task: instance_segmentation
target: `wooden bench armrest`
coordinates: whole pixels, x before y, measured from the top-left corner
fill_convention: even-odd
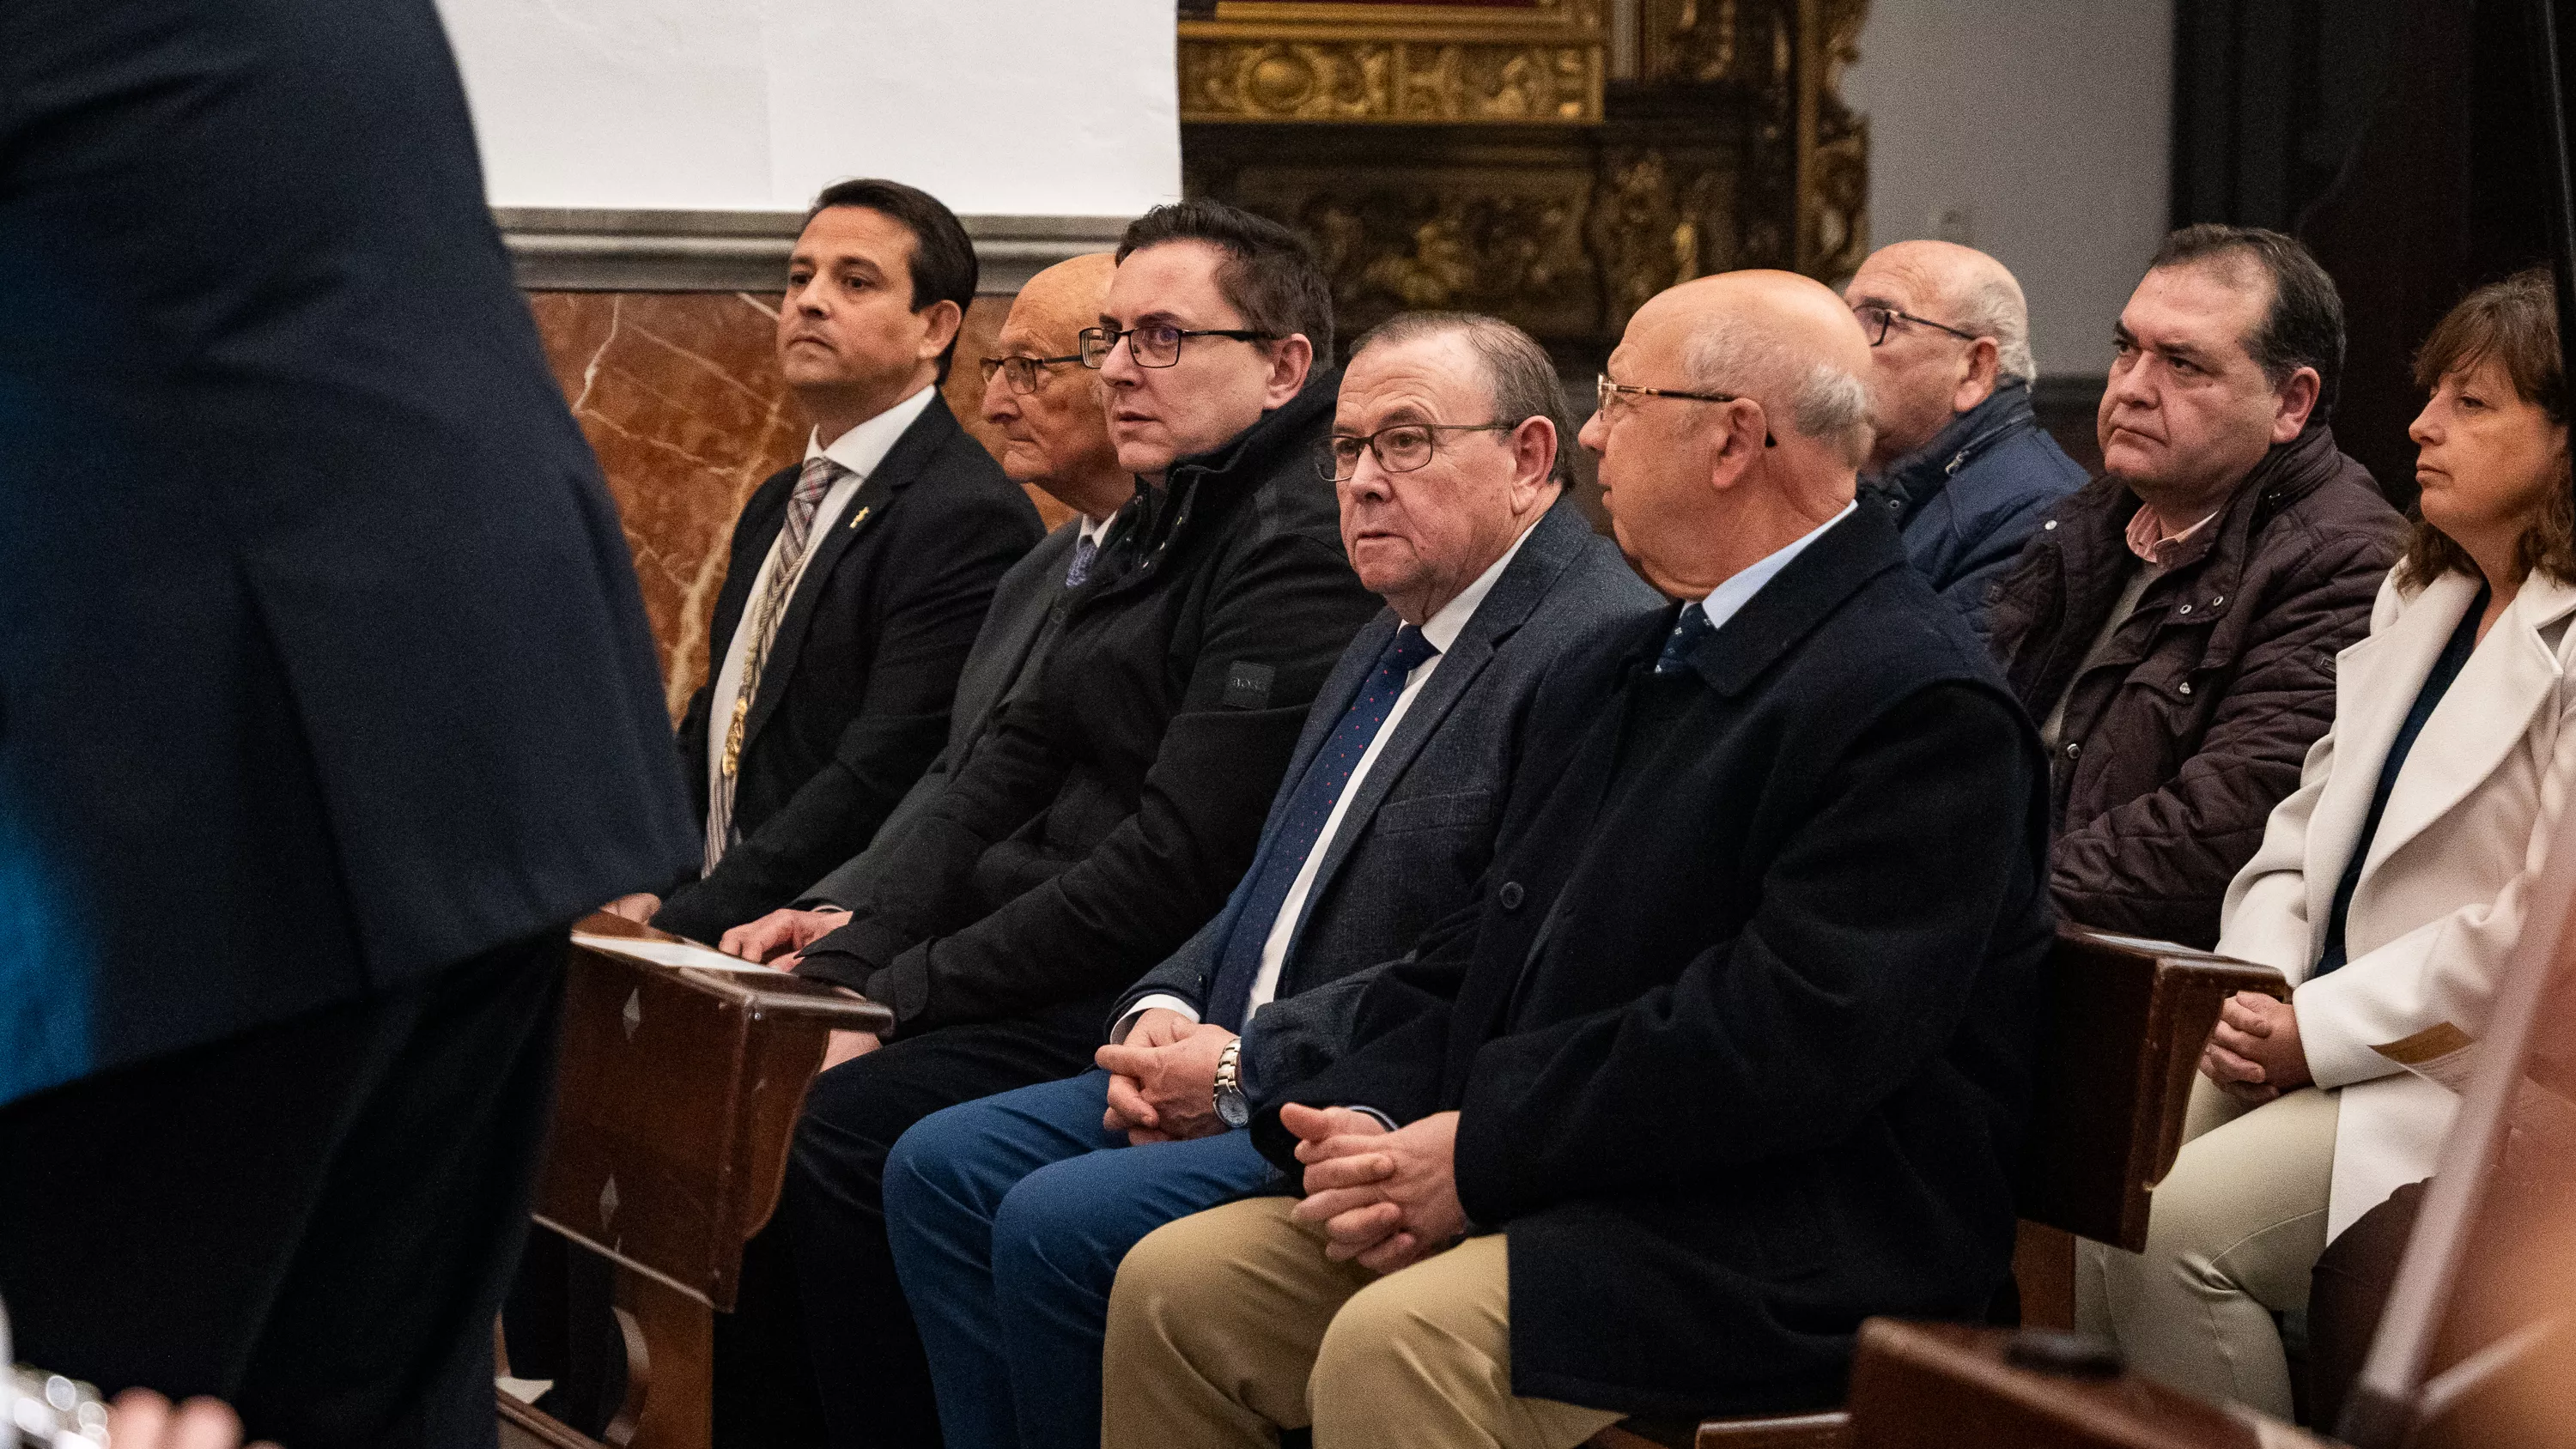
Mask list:
[[[2225,999],[2242,990],[2287,999],[2288,984],[2277,970],[2180,946],[2065,926],[2049,957],[2038,1091],[2019,1184],[2019,1213],[2026,1219],[2134,1251],[2144,1246],[2150,1192],[2178,1154],[2198,1058]]]
[[[1994,1449],[2324,1449],[2325,1441],[2244,1410],[2223,1408],[2133,1374],[2079,1375],[2024,1367],[2013,1362],[2013,1330],[1874,1319],[1863,1326],[1850,1387],[1851,1449],[1948,1449],[1965,1444]]]
[[[1790,1415],[1709,1420],[1693,1426],[1644,1425],[1630,1420],[1600,1431],[1587,1442],[1586,1449],[1846,1449],[1849,1444],[1849,1416],[1840,1410]]]
[[[893,1023],[892,1009],[840,986],[780,971],[748,972],[679,967],[690,980],[746,1003],[756,1018],[818,1022],[835,1030],[882,1031]],[[604,913],[594,913],[574,926],[582,934],[620,937],[642,941],[703,945],[649,926]]]
[[[536,1219],[602,1255],[724,1312],[733,1307],[742,1249],[776,1208],[803,1097],[825,1055],[829,1030],[881,1030],[893,1020],[888,1008],[837,986],[776,971],[705,969],[647,961],[608,946],[575,943],[567,967],[558,1108],[537,1193]],[[599,913],[580,923],[582,933],[657,943],[679,938]]]

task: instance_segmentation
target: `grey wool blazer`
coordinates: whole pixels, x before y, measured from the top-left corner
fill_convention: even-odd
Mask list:
[[[1606,643],[1667,602],[1635,576],[1612,543],[1594,534],[1570,498],[1562,496],[1539,521],[1439,663],[1359,787],[1326,854],[1292,935],[1274,998],[1257,1013],[1245,1035],[1241,1061],[1248,1094],[1258,1103],[1265,1083],[1293,1084],[1335,1059],[1349,1042],[1352,1009],[1374,968],[1404,956],[1423,929],[1470,901],[1514,791],[1543,783],[1543,763],[1529,759],[1527,722],[1538,700],[1607,698],[1616,658]],[[1363,684],[1400,622],[1390,609],[1359,631],[1317,696],[1264,828],[1265,849],[1296,786]],[[1122,997],[1110,1018],[1111,1029],[1147,994],[1170,994],[1205,1011],[1227,936],[1246,907],[1251,871],[1212,920]]]
[[[958,678],[947,741],[938,756],[895,806],[863,852],[833,870],[794,903],[804,909],[832,906],[858,911],[872,904],[873,884],[908,832],[971,756],[1024,677],[1033,677],[1051,639],[1053,616],[1082,522],[1078,517],[1056,528],[1003,576]],[[1100,566],[1108,564],[1104,545]]]

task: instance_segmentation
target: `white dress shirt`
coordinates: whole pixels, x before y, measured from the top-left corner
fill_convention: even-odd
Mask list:
[[[1703,601],[1703,610],[1713,630],[1721,628],[1800,553],[1824,533],[1857,510],[1855,501],[1811,531],[1727,579],[1710,592]]]
[[[756,606],[774,570],[783,566],[798,572],[846,511],[851,499],[901,436],[926,409],[936,393],[934,386],[926,385],[889,409],[850,429],[826,447],[820,442],[818,432],[810,432],[805,461],[827,456],[846,470],[823,496],[807,534],[804,553],[781,564],[785,533],[783,526],[752,581],[744,609],[717,672],[708,715],[708,788],[711,801],[721,772],[727,728],[740,693]]]
[[[1503,555],[1419,628],[1436,652],[1408,673],[1404,688],[1354,767],[1289,890],[1265,938],[1246,1021],[1274,998],[1288,948],[1323,862],[1330,853],[1350,803],[1366,779],[1386,742],[1394,735],[1408,711],[1450,648],[1528,536],[1526,526]],[[1138,1015],[1158,1007],[1175,1011],[1195,1022],[1202,1019],[1199,1011],[1180,997],[1158,993],[1140,999],[1118,1026],[1113,1038],[1123,1041]]]

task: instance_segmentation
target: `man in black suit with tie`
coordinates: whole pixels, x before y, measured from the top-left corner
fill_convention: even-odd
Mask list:
[[[488,213],[462,88],[429,0],[342,6],[318,0],[23,0],[0,12],[0,599],[0,1287],[27,1359],[101,1384],[230,1398],[254,1434],[305,1448],[493,1443],[491,1321],[524,1229],[552,1078],[566,924],[602,899],[668,878],[694,855],[643,610],[615,511],[551,375]]]
[[[747,503],[733,533],[728,574],[713,614],[706,679],[676,732],[683,771],[699,788],[703,842],[700,874],[667,897],[630,896],[610,908],[676,933],[708,941],[796,898],[823,874],[860,852],[940,750],[961,670],[1002,575],[1044,536],[1034,508],[938,395],[979,273],[971,242],[952,213],[928,194],[890,180],[840,181],[819,195],[794,250],[776,332],[781,372],[814,423],[802,463],[768,478]]]
[[[1079,366],[1077,333],[1097,316],[1115,266],[1108,253],[1071,258],[1036,273],[1020,290],[993,344],[1001,356],[983,358],[985,418],[1003,435],[1002,467],[1014,482],[1040,488],[1076,513],[1004,575],[959,677],[945,748],[881,826],[868,848],[817,882],[797,902],[723,934],[721,949],[757,961],[792,952],[845,923],[853,910],[873,910],[875,883],[900,859],[911,828],[957,774],[968,768],[1018,685],[1041,667],[1068,592],[1089,580],[1119,509],[1133,496],[1134,480],[1119,465],[1107,433],[1104,399],[1096,374]]]
[[[1618,691],[1552,726],[1576,739],[1550,788],[1506,821],[1482,897],[1370,983],[1357,1007],[1356,1046],[1254,1118],[1254,1140],[1306,1195],[1248,1199],[1176,1222],[1139,1242],[1123,1262],[1110,1306],[1104,1385],[1105,1445],[1249,1445],[1311,1421],[1317,1449],[1387,1443],[1568,1449],[1619,1418],[1779,1411],[1832,1403],[1864,1315],[1977,1318],[2008,1273],[2014,1221],[2010,1176],[2032,1089],[2037,966],[2047,946],[2045,774],[2032,731],[1956,611],[1938,607],[1881,511],[1854,508],[1855,467],[1867,454],[1865,339],[1839,299],[1811,279],[1756,271],[1685,283],[1635,314],[1587,428],[1622,548],[1680,608],[1630,632]]]
[[[1361,580],[1390,605],[1353,640],[1322,689],[1273,801],[1254,862],[1210,924],[1121,997],[1097,1070],[942,1111],[905,1133],[889,1165],[886,1200],[897,1264],[930,1357],[948,1449],[1077,1441],[1097,1432],[1100,1326],[1120,1254],[1147,1230],[1259,1186],[1272,1172],[1239,1127],[1269,1081],[1299,1081],[1342,1049],[1365,970],[1397,957],[1428,926],[1469,901],[1509,802],[1542,782],[1527,760],[1528,722],[1548,698],[1585,701],[1606,692],[1614,658],[1601,641],[1655,611],[1657,599],[1565,496],[1571,431],[1552,360],[1534,339],[1495,318],[1432,314],[1401,317],[1363,337],[1344,376],[1326,464],[1340,483],[1342,536]]]

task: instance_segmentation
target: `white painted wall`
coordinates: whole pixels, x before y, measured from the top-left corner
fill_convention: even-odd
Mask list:
[[[2170,0],[1871,0],[1857,63],[1846,73],[1844,99],[1869,117],[1871,244],[1939,236],[1985,249],[2014,271],[2030,302],[2036,356],[2042,375],[2099,374],[2107,368],[2110,327],[2167,227],[2173,18]]]
[[[1127,216],[1179,195],[1179,156],[1172,6],[1140,0],[439,0],[474,111],[491,203],[497,206],[797,210],[831,179],[880,175],[923,186],[963,214]]]

